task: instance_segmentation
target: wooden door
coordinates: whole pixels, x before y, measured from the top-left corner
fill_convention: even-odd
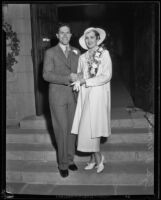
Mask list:
[[[55,4],[31,4],[30,9],[31,13],[31,17],[32,39],[32,56],[34,68],[34,77],[35,95],[36,109],[36,113],[37,115],[41,115],[49,112],[48,93],[48,84],[45,80],[44,82],[42,75],[43,65],[44,51],[48,48],[54,45],[56,37],[55,36],[56,32],[57,18],[57,8]]]

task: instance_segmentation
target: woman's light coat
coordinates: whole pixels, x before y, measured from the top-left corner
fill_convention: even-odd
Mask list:
[[[78,134],[82,132],[82,131],[86,131],[86,125],[87,127],[90,123],[90,130],[91,138],[101,137],[108,137],[111,133],[111,127],[110,123],[111,119],[111,99],[110,82],[112,75],[112,64],[110,56],[108,50],[104,50],[100,58],[99,59],[101,62],[99,66],[98,71],[96,76],[92,78],[89,78],[88,69],[87,59],[89,55],[88,56],[88,51],[80,56],[79,61],[77,73],[83,72],[83,75],[86,80],[86,84],[81,86],[80,88],[75,115],[72,128],[71,133],[76,134]],[[87,120],[82,120],[85,119]]]

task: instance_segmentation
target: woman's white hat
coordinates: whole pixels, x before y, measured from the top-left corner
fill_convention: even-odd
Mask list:
[[[100,35],[100,39],[99,39],[97,44],[99,45],[100,44],[103,42],[106,36],[106,32],[103,30],[104,29],[91,27],[85,30],[83,35],[81,36],[79,40],[79,44],[80,44],[82,48],[87,50],[88,49],[85,42],[85,35],[89,32],[93,30],[97,31],[99,34]]]

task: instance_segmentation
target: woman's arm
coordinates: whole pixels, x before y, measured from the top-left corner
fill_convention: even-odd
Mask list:
[[[82,59],[80,56],[78,62],[77,75],[77,80],[79,81],[83,79],[83,66]]]
[[[101,61],[102,62],[100,67],[101,67],[99,75],[92,78],[87,79],[86,82],[86,87],[90,87],[103,85],[110,81],[112,76],[112,63],[111,58],[109,54],[108,50],[105,50],[103,53]]]
[[[83,63],[80,55],[78,62],[77,75],[77,80],[70,85],[72,86],[73,84],[73,90],[74,90],[78,92],[80,89],[80,85],[85,84],[85,79],[83,77]]]

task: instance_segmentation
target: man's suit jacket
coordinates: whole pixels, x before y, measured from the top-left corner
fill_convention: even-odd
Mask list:
[[[49,49],[45,52],[44,60],[43,73],[43,78],[50,83],[49,86],[49,100],[50,102],[50,97],[52,94],[52,101],[54,101],[54,104],[63,105],[70,101],[72,102],[74,97],[74,93],[73,92],[72,87],[69,86],[70,83],[69,78],[70,73],[77,73],[78,61],[80,53],[79,50],[71,46],[70,47],[71,50],[69,52],[68,58],[66,58],[63,51],[59,45],[59,44]]]

